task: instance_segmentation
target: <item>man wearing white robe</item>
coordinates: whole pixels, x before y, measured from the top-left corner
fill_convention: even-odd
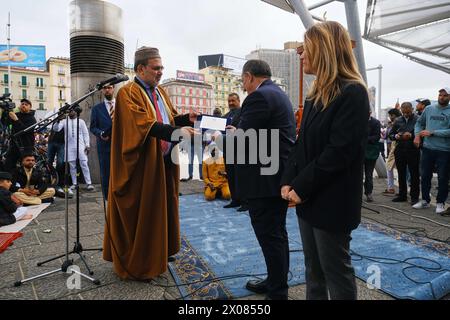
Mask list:
[[[71,188],[73,190],[78,183],[77,178],[76,157],[77,159],[77,113],[73,109],[69,114],[68,126],[66,129],[66,120],[64,119],[59,122],[55,123],[53,127],[54,131],[58,132],[65,129],[65,141],[68,145],[68,154],[67,161],[69,162],[71,178],[73,184]],[[78,132],[79,138],[79,160],[81,169],[86,182],[88,191],[94,191],[95,189],[91,182],[91,178],[88,163],[88,155],[90,148],[90,139],[88,130],[85,121],[79,118],[79,128]]]

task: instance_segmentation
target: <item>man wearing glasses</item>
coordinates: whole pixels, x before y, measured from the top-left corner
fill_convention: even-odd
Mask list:
[[[174,131],[178,129],[183,136],[193,135],[193,125],[198,115],[195,111],[185,115],[178,115],[165,91],[158,86],[164,70],[158,48],[142,47],[135,54],[135,66],[136,78],[119,90],[116,100],[111,139],[111,163],[107,218],[104,241],[104,259],[113,262],[115,272],[121,279],[146,280],[154,278],[165,272],[171,256],[177,253],[180,249],[179,217],[178,212],[179,166],[172,161],[171,153],[174,144],[171,138]]]

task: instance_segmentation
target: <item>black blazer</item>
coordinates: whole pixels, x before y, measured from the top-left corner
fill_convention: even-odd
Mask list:
[[[306,101],[299,137],[289,158],[288,165],[283,176],[282,185],[290,185],[304,202],[297,206],[297,214],[313,226],[317,228],[335,232],[348,232],[354,229],[359,225],[361,217],[363,169],[368,132],[367,123],[370,109],[368,95],[366,90],[361,84],[349,84],[343,86],[342,93],[322,112],[313,110],[312,101]]]
[[[103,131],[105,136],[111,136],[112,124],[112,120],[110,115],[107,109],[105,102],[103,102],[96,105],[92,110],[91,114],[91,118],[90,129],[91,133],[95,135],[97,139],[97,146],[98,152],[104,152],[108,153],[111,149],[111,138],[107,141],[102,140],[101,137]]]
[[[257,164],[249,164],[248,158],[249,150],[249,144],[246,145],[246,163],[236,165],[237,187],[237,192],[240,198],[244,199],[253,199],[271,197],[280,197],[280,188],[279,188],[282,172],[283,171],[291,149],[295,142],[296,126],[292,106],[286,94],[275,84],[270,80],[265,80],[258,89],[247,97],[244,102],[242,107],[239,124],[237,128],[245,131],[249,129],[268,129],[267,139],[270,140],[272,129],[279,129],[279,139],[277,142],[279,146],[279,167],[277,173],[273,175],[261,175],[261,168],[269,168],[271,164],[263,165],[258,157]],[[258,144],[250,146],[256,148],[259,155],[259,137]],[[267,150],[271,151],[269,142]]]

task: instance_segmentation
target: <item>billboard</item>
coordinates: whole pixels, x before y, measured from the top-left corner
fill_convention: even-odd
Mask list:
[[[234,73],[241,74],[242,71],[244,66],[247,61],[247,60],[240,58],[235,57],[226,55],[224,55],[224,60],[223,65],[225,68],[232,69]]]
[[[190,81],[205,82],[205,76],[202,74],[188,72],[177,70],[177,79],[188,80]]]
[[[227,55],[223,54],[214,54],[216,55],[211,55],[199,56],[199,70],[200,70],[209,66],[218,66],[226,68],[232,70],[233,73],[240,74],[242,71],[243,67],[247,60],[240,58]]]
[[[45,69],[46,65],[46,50],[45,46],[12,45],[10,47],[10,53],[8,50],[6,45],[0,45],[0,67],[8,67],[10,61],[11,68],[12,67],[27,68],[25,67]],[[8,61],[10,56],[12,58]]]

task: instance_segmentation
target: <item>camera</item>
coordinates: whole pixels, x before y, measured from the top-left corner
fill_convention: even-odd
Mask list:
[[[0,108],[9,113],[10,112],[14,110],[16,106],[15,107],[15,103],[13,103],[11,97],[10,99],[11,94],[10,93],[6,93],[0,97]]]

